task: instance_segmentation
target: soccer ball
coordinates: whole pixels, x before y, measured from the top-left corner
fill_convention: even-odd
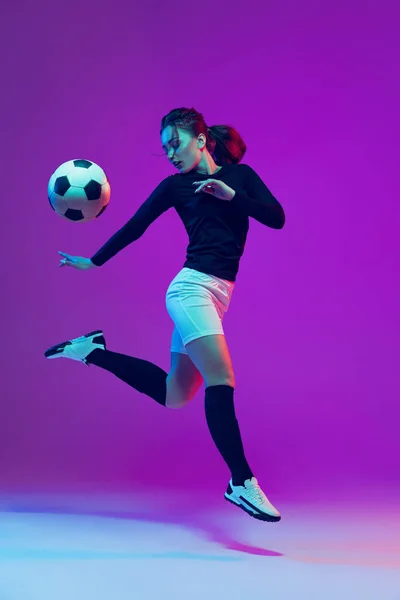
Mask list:
[[[99,217],[107,207],[110,197],[110,185],[102,168],[89,160],[81,159],[75,159],[61,164],[51,176],[48,185],[48,198],[51,206],[56,213],[62,217],[71,221],[86,222]]]

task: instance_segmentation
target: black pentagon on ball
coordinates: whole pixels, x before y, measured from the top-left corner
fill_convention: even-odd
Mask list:
[[[95,218],[97,218],[104,212],[108,205],[107,203],[106,206],[105,204],[96,216]]]
[[[84,216],[81,210],[71,209],[69,208],[64,214],[64,216],[70,220],[75,221],[79,221],[84,219]]]
[[[49,203],[52,209],[55,211],[55,209],[51,201],[51,199],[49,195],[48,197]]]
[[[97,200],[100,198],[101,194],[102,188],[101,184],[96,181],[92,180],[84,187],[84,189],[88,200]]]
[[[67,176],[61,176],[56,179],[54,187],[54,190],[58,195],[63,196],[71,186]]]
[[[88,169],[89,168],[91,167],[93,163],[90,161],[83,159],[78,159],[73,161],[75,167],[79,167]]]

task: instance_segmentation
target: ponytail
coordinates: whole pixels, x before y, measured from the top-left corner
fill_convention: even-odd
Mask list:
[[[214,159],[217,164],[227,163],[232,164],[236,164],[240,163],[247,149],[245,142],[237,131],[237,130],[230,126],[220,125],[215,125],[208,128],[209,143],[207,146]]]

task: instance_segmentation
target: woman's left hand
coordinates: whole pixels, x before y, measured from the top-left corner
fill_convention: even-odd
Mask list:
[[[228,201],[232,200],[236,193],[233,189],[223,182],[219,180],[213,179],[208,179],[201,182],[194,182],[193,185],[198,185],[197,190],[196,188],[195,193],[203,192],[208,193],[222,200]]]

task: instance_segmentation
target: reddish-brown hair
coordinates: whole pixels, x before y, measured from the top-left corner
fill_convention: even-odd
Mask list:
[[[205,134],[207,141],[206,146],[208,150],[217,164],[227,163],[236,164],[241,161],[246,151],[246,145],[239,133],[232,127],[228,125],[215,125],[207,128],[203,115],[193,108],[178,108],[172,110],[162,118],[160,131],[160,135],[167,126],[175,126],[188,131],[197,137],[201,133]]]

